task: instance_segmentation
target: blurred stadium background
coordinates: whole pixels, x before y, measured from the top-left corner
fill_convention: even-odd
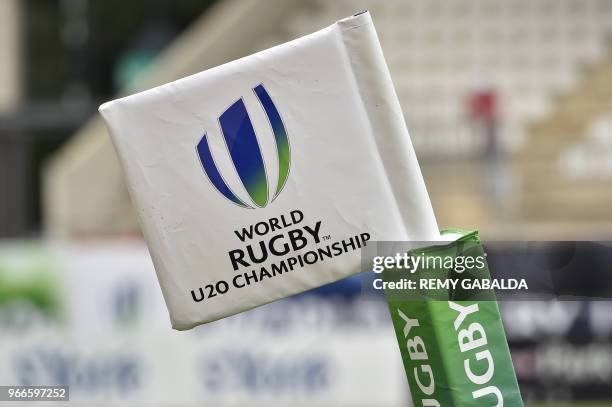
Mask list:
[[[358,279],[351,279],[182,334],[170,331],[165,308],[110,141],[95,109],[101,102],[191,74],[308,33],[362,9],[371,10],[441,226],[479,227],[485,239],[549,240],[582,239],[612,240],[612,0],[140,0],[0,0],[0,297],[0,384],[70,384],[72,405],[93,406],[390,406],[409,406],[407,385],[384,301],[360,295]],[[612,306],[609,302],[504,303],[501,307],[522,392],[529,406],[612,406]]]

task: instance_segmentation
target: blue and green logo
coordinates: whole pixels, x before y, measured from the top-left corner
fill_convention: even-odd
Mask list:
[[[253,89],[269,121],[275,141],[278,159],[278,179],[274,192],[269,200],[270,193],[266,171],[262,154],[252,122],[242,98],[239,99],[223,112],[218,119],[229,155],[239,178],[255,206],[251,205],[241,198],[229,187],[214,161],[206,132],[197,145],[196,149],[204,171],[210,181],[217,191],[235,204],[245,208],[264,207],[269,203],[275,200],[286,184],[290,167],[290,148],[287,133],[280,115],[270,96],[264,86],[260,84]]]

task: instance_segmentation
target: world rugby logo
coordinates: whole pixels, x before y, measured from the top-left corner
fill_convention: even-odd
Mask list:
[[[238,99],[220,115],[218,119],[228,152],[239,179],[247,192],[253,204],[249,203],[247,199],[240,198],[238,194],[230,188],[217,166],[210,149],[207,133],[203,135],[196,148],[203,169],[207,177],[218,192],[238,206],[252,209],[256,207],[263,208],[276,199],[284,187],[288,178],[290,165],[290,148],[287,133],[279,112],[264,86],[261,84],[252,89],[266,114],[274,137],[278,159],[278,177],[274,192],[270,197],[270,189],[261,149],[252,122],[242,98]]]

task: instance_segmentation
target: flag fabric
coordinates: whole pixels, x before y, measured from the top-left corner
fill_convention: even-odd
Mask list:
[[[440,234],[400,107],[370,14],[363,12],[337,22],[317,32],[209,70],[143,92],[103,104],[99,109],[105,120],[124,173],[157,274],[174,329],[184,330],[361,272],[359,250],[371,240],[434,241]]]

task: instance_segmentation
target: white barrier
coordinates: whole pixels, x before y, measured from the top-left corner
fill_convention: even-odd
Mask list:
[[[364,299],[357,296],[307,295],[282,301],[187,332],[172,331],[150,259],[142,241],[123,240],[80,243],[12,243],[0,245],[0,385],[33,385],[66,384],[70,386],[71,405],[114,405],[164,406],[171,405],[252,406],[407,406],[408,394],[399,354],[384,302]]]

